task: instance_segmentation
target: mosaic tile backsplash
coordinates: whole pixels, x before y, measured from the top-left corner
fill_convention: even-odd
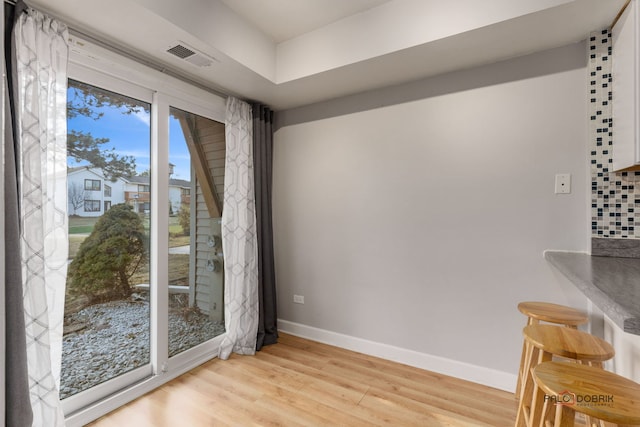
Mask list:
[[[592,238],[625,238],[640,239],[640,172],[625,172],[617,173],[611,171],[613,141],[615,137],[613,130],[611,101],[612,97],[611,54],[612,50],[611,35],[607,29],[590,34],[589,44],[589,61],[588,65],[589,79],[590,149],[591,181]]]

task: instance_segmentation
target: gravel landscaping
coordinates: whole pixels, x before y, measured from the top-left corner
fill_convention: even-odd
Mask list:
[[[65,334],[63,338],[63,345],[60,398],[63,399],[114,377],[143,365],[149,363],[149,302],[143,299],[139,301],[117,301],[89,306],[66,318]],[[169,314],[169,355],[172,356],[210,339],[224,332],[224,325],[210,320],[208,316],[191,309],[178,309],[174,307]]]

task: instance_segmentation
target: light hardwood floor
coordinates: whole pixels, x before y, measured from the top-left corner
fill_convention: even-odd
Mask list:
[[[232,356],[227,362],[215,359],[90,424],[95,427],[231,426],[432,426],[514,426],[516,403],[513,394],[457,379],[288,335],[282,334],[278,344],[265,347],[254,356]]]

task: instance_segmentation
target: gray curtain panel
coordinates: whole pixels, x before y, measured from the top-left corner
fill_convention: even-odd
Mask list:
[[[258,104],[252,104],[253,120],[254,177],[255,184],[258,254],[259,290],[259,319],[256,350],[260,350],[263,346],[276,343],[278,338],[277,325],[276,286],[274,260],[272,216],[272,173],[273,151],[273,130],[274,112],[264,105]]]
[[[12,78],[15,74],[15,52],[12,48],[12,31],[15,17],[19,16],[25,8],[24,2],[20,1],[15,7],[5,2],[5,63],[7,78],[4,82],[7,95],[5,103],[5,130],[4,139],[5,159],[4,169],[5,239],[4,243],[5,263],[5,315],[6,335],[5,350],[6,354],[5,363],[6,380],[5,385],[5,425],[13,427],[32,426],[33,415],[29,395],[29,385],[27,367],[26,344],[21,265],[19,246],[20,241],[18,191],[14,129],[14,115],[15,83]]]

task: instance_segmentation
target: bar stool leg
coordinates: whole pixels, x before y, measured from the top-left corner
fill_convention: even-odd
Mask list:
[[[574,427],[575,423],[575,412],[570,406],[566,405],[556,405],[556,416],[555,420],[554,427]]]
[[[534,346],[532,346],[531,350],[527,352],[526,363],[523,373],[522,384],[522,393],[521,398],[518,404],[518,409],[515,427],[537,427],[540,421],[540,414],[542,407],[543,394],[538,389],[533,379],[528,378],[532,375],[530,370],[537,365],[552,359],[552,354],[541,350]],[[540,397],[535,395],[540,393]]]
[[[538,360],[540,351],[537,347],[528,348],[528,345],[526,349],[525,363],[523,366],[521,388],[517,412],[516,422],[515,427],[527,427],[527,421],[525,413],[526,407],[531,401],[531,388],[528,379],[531,374],[530,371],[533,364],[533,360]]]
[[[553,413],[555,412],[551,410],[553,404],[550,403],[550,400],[544,400],[544,404],[543,406],[542,413],[544,414],[541,419],[541,421],[539,425],[541,427],[553,427],[553,418],[551,418]]]
[[[517,400],[521,400],[524,390],[525,381],[528,376],[528,372],[527,371],[531,365],[532,353],[536,351],[536,349],[531,347],[529,343],[524,339],[523,348],[522,359],[519,373],[518,384],[516,390],[516,396]]]
[[[520,362],[515,395],[516,395],[516,400],[520,398],[522,392],[521,388],[522,384],[523,371],[527,365],[525,360],[528,353],[528,347],[526,341],[527,340],[523,340],[523,346],[521,356],[521,360]],[[534,324],[539,324],[539,320],[528,317],[527,326]]]
[[[533,387],[531,404],[529,412],[529,426],[534,427],[543,426],[546,414],[546,410],[543,391],[534,382]]]

